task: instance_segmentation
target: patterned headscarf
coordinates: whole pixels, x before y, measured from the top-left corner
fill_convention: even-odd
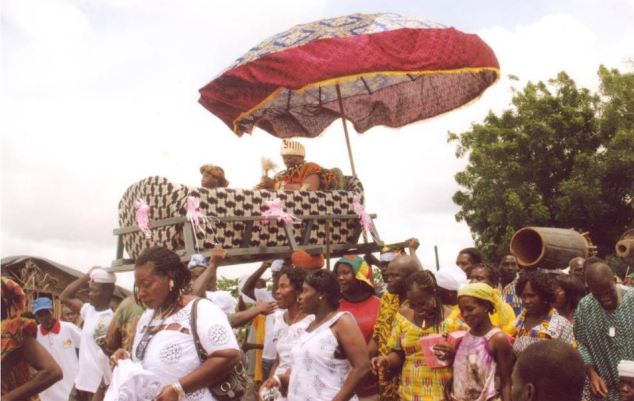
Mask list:
[[[213,165],[214,164],[206,164],[200,167],[200,173],[203,174],[206,172],[211,175],[217,178],[221,181],[221,187],[227,187],[230,183],[226,180],[224,171],[221,167]]]
[[[498,290],[481,281],[477,283],[471,283],[464,286],[458,290],[458,297],[465,296],[469,296],[490,302],[494,307],[499,316],[499,320],[503,322],[510,320],[510,317],[506,316],[508,310],[502,307],[504,302]]]
[[[355,279],[356,279],[368,285],[373,289],[375,288],[373,277],[372,270],[366,262],[360,256],[352,255],[346,255],[339,259],[335,265],[340,264],[345,264],[351,267],[355,275]]]
[[[6,277],[2,277],[1,294],[2,302],[7,306],[7,318],[13,318],[19,316],[23,312],[25,308],[26,296],[22,288],[14,281]]]

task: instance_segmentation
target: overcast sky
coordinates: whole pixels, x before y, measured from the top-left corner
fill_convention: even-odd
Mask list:
[[[466,163],[455,157],[455,144],[447,144],[447,131],[462,132],[483,119],[489,110],[497,112],[509,106],[511,97],[509,73],[520,77],[521,82],[551,79],[558,71],[565,70],[581,85],[596,89],[598,64],[625,69],[634,55],[634,0],[471,1],[309,1],[253,0],[214,1],[204,0],[158,1],[124,0],[4,0],[0,3],[2,18],[1,179],[1,256],[28,255],[45,257],[83,271],[96,264],[109,265],[115,255],[116,240],[111,231],[118,225],[117,205],[127,186],[149,175],[161,175],[177,183],[195,186],[199,183],[198,167],[206,162],[223,166],[233,187],[251,187],[259,180],[261,156],[273,157],[279,164],[279,140],[256,128],[252,136],[236,137],[221,121],[198,104],[198,90],[255,44],[296,24],[358,12],[393,12],[419,17],[482,36],[499,58],[503,78],[475,103],[432,120],[397,129],[377,128],[351,138],[357,171],[366,189],[366,210],[378,214],[377,226],[384,240],[393,243],[415,235],[421,242],[419,253],[425,265],[434,265],[433,246],[438,245],[441,265],[453,263],[458,250],[473,243],[468,227],[453,218],[458,209],[450,199],[458,189],[453,177]],[[350,172],[340,121],[335,121],[319,138],[304,140],[308,160]],[[219,274],[229,276],[241,275],[250,268],[226,267]],[[129,276],[122,281],[129,287]]]

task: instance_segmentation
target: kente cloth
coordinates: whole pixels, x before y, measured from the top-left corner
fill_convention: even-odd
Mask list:
[[[274,177],[275,185],[275,190],[283,189],[284,186],[288,184],[295,184],[302,185],[305,179],[312,175],[318,175],[320,179],[320,185],[319,189],[323,189],[327,188],[333,178],[332,174],[315,163],[307,162],[280,172]]]
[[[551,308],[545,319],[539,324],[532,328],[525,327],[526,310],[524,310],[516,320],[513,335],[514,338],[513,349],[516,355],[525,350],[530,345],[536,342],[551,339],[557,339],[574,347],[576,347],[575,337],[573,331],[572,323],[562,316],[553,308]]]
[[[517,317],[520,314],[523,308],[521,298],[517,295],[516,290],[516,284],[518,280],[519,276],[518,274],[515,279],[503,288],[501,291],[502,296],[506,303],[510,305],[513,309]]]
[[[619,401],[619,392],[618,388],[619,380],[617,368],[618,364],[621,360],[634,360],[634,290],[616,287],[620,294],[620,305],[613,311],[604,310],[591,294],[587,295],[580,301],[575,314],[574,334],[578,342],[579,351],[586,365],[592,365],[606,383],[609,393],[607,398],[602,400]],[[598,401],[602,398],[591,395],[591,400]]]
[[[502,308],[506,309],[505,313],[501,315],[497,311],[489,314],[490,320],[493,326],[501,329],[508,335],[513,335],[516,331],[515,327],[516,317],[510,305],[503,303]],[[458,305],[452,306],[452,310],[443,323],[443,332],[450,333],[459,330],[469,330],[469,326],[464,320],[460,312]],[[505,316],[501,322],[501,316]]]
[[[432,369],[427,364],[420,343],[421,337],[431,334],[441,333],[440,325],[436,324],[424,329],[409,320],[398,312],[394,319],[393,329],[388,344],[390,350],[402,351],[405,359],[401,368],[401,375],[398,390],[399,400],[416,401],[444,401],[444,387],[452,377],[451,367],[436,368]]]
[[[335,267],[336,272],[336,266],[341,263],[348,265],[352,269],[356,279],[367,285],[374,290],[375,286],[373,279],[373,275],[372,270],[368,264],[363,258],[357,255],[345,255],[336,262]]]
[[[34,320],[17,317],[1,320],[1,347],[2,372],[1,393],[3,396],[7,393],[29,381],[32,375],[30,366],[26,361],[20,358],[11,358],[11,355],[22,347],[24,343],[25,337],[29,336],[35,338],[37,334],[37,324]],[[33,396],[29,400],[33,401],[38,400],[38,396]],[[13,366],[6,365],[13,362]]]
[[[476,336],[468,332],[461,341],[456,352],[453,365],[453,387],[452,391],[455,398],[459,401],[486,401],[499,394],[499,388],[496,388],[496,372],[497,364],[493,356],[489,351],[489,341],[493,336],[501,331],[498,327],[494,327],[483,336]]]
[[[393,294],[387,290],[381,298],[378,316],[374,328],[373,337],[378,346],[378,356],[387,356],[390,351],[388,344],[392,331],[394,318],[401,305],[398,295]],[[398,375],[390,376],[390,372],[388,372],[384,369],[380,369],[378,373],[379,385],[379,393],[381,401],[391,401],[398,400]]]

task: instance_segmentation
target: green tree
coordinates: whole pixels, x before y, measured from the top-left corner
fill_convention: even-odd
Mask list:
[[[613,246],[623,232],[634,224],[634,74],[610,70],[601,65],[599,72],[601,87],[598,94],[577,86],[567,74],[562,72],[548,82],[528,83],[522,91],[515,91],[510,108],[497,115],[490,112],[482,123],[472,125],[470,130],[459,135],[450,132],[448,141],[457,143],[456,157],[468,157],[468,166],[454,178],[463,189],[454,194],[453,199],[461,208],[455,219],[467,222],[477,245],[488,259],[494,260],[507,250],[512,234],[519,228],[530,225],[570,228],[587,231],[603,256],[613,252]]]
[[[238,288],[239,284],[239,278],[232,279],[221,276],[217,282],[217,289],[230,292],[233,297],[237,299],[239,296],[239,292]]]

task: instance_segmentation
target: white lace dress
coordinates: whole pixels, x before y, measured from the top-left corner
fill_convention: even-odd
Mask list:
[[[291,352],[291,373],[288,394],[288,401],[331,401],[340,390],[351,369],[351,365],[347,359],[338,359],[333,356],[338,346],[338,342],[331,329],[332,325],[342,316],[349,312],[337,312],[332,318],[322,324],[311,332],[308,332],[299,339]],[[358,400],[355,395],[350,400]]]
[[[157,319],[151,320],[155,310],[147,309],[138,321],[132,352],[133,361],[140,362],[144,370],[149,371],[156,375],[161,382],[162,386],[176,382],[180,378],[185,376],[200,366],[200,360],[194,344],[190,326],[192,301],[183,308],[163,321]],[[238,344],[226,316],[218,306],[209,301],[201,300],[197,306],[197,332],[203,347],[209,355],[219,350],[228,349],[240,350]],[[183,399],[187,401],[216,401],[206,387],[188,394]],[[143,348],[144,334],[148,326],[155,327],[162,325],[168,328],[159,331],[151,338],[145,347],[144,355],[138,355],[139,348]]]
[[[314,319],[314,315],[307,315],[302,319],[290,325],[284,320],[284,309],[274,313],[273,335],[272,340],[279,359],[279,362],[275,374],[283,374],[290,368],[291,351],[302,335],[306,334],[306,329]]]

